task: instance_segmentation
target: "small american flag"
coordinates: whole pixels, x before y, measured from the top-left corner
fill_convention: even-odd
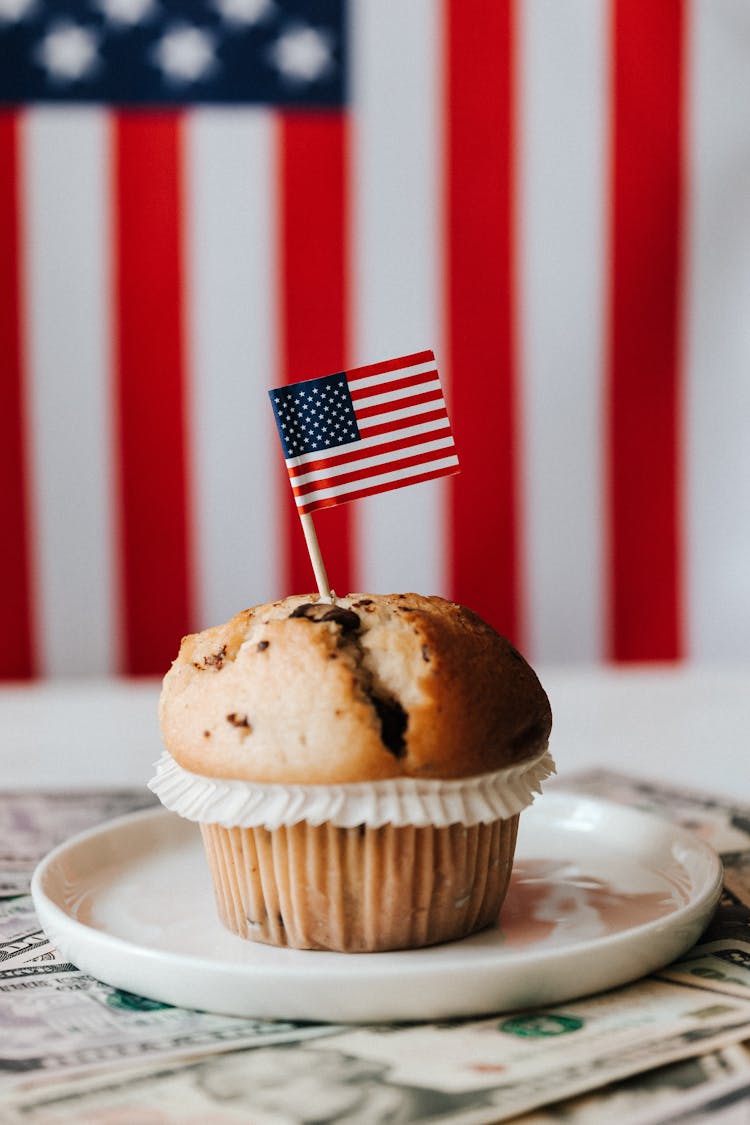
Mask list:
[[[459,472],[459,463],[433,352],[425,351],[269,390],[295,500],[300,514]]]

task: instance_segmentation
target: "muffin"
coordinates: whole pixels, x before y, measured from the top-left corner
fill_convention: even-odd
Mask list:
[[[243,611],[227,623],[184,638],[177,658],[165,677],[160,700],[160,724],[165,751],[150,786],[168,808],[200,824],[221,921],[239,936],[276,945],[352,952],[412,948],[458,939],[496,922],[510,877],[520,813],[554,768],[547,746],[552,722],[549,701],[536,675],[517,649],[473,612],[448,600],[411,594],[348,595],[331,604],[314,595],[296,596]]]

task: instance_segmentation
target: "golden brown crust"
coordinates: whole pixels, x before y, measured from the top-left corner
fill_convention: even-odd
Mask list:
[[[330,606],[315,595],[297,596],[244,611],[225,624],[185,638],[178,656],[164,681],[160,705],[161,734],[170,753],[186,769],[209,776],[289,784],[325,784],[403,776],[453,778],[488,772],[534,756],[546,747],[552,722],[548,699],[533,670],[512,645],[470,610],[435,596],[352,594]]]

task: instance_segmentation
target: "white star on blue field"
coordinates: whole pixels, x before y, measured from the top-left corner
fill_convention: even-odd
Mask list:
[[[79,102],[152,106],[187,103],[228,103],[284,106],[337,107],[345,102],[346,0],[58,0],[52,4],[31,0],[0,0],[0,104],[47,102]]]

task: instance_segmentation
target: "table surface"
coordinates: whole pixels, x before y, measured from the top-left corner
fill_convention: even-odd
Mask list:
[[[550,697],[555,718],[551,746],[561,778],[593,767],[615,770],[648,780],[683,785],[739,800],[750,799],[750,754],[747,747],[750,728],[750,667],[664,666],[542,668],[539,673]],[[161,750],[157,720],[158,680],[61,680],[0,687],[0,787],[12,790],[139,786],[148,780]]]

